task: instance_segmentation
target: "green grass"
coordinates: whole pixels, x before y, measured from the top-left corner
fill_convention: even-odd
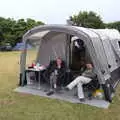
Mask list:
[[[58,100],[55,100],[37,96],[27,94],[23,94],[14,92],[14,90],[17,86],[19,75],[19,63],[18,65],[19,57],[20,52],[2,52],[4,53],[0,53],[0,120],[120,120],[120,87],[118,86],[116,93],[116,95],[113,100],[112,104],[110,105],[109,109],[102,109],[81,104],[73,104],[66,102]]]

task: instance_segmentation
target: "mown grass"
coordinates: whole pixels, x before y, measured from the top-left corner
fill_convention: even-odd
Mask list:
[[[23,94],[14,92],[14,90],[17,86],[18,81],[19,69],[19,64],[18,64],[20,52],[4,52],[0,54],[0,120],[120,120],[120,89],[119,85],[116,92],[116,96],[113,99],[113,101],[110,106],[109,109],[102,109],[81,104],[73,104],[66,102],[58,100],[55,100],[37,96],[35,96],[27,94]]]

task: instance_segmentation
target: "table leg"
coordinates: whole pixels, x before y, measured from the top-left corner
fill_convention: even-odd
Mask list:
[[[40,90],[41,89],[41,85],[40,81],[41,77],[40,70],[38,73],[38,89]]]

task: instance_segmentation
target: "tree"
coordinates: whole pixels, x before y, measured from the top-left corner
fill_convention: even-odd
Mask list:
[[[4,37],[1,31],[1,28],[0,30],[0,42],[4,40]]]
[[[0,45],[4,45],[8,43],[13,46],[17,45],[15,44],[22,41],[22,37],[25,33],[26,32],[30,29],[34,27],[39,25],[43,25],[44,23],[40,21],[36,21],[32,19],[28,18],[27,20],[23,19],[20,19],[16,21],[16,20],[9,18],[5,19],[7,18],[0,17]]]
[[[116,21],[118,22],[107,23],[105,24],[106,28],[112,28],[116,29],[120,31],[120,21]]]
[[[34,27],[34,26],[43,25],[44,25],[44,23],[40,21],[38,21],[36,22],[35,20],[28,18],[26,22],[27,24],[27,28],[28,30]]]
[[[73,20],[74,25],[85,27],[90,28],[96,28],[96,29],[100,28],[104,28],[104,24],[102,20],[101,21],[101,17],[94,12],[90,11],[90,12],[83,11],[82,13],[81,11],[76,15],[70,16],[69,20],[70,19],[72,22]]]

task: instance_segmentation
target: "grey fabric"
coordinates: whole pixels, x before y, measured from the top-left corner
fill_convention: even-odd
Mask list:
[[[108,63],[111,67],[110,68],[110,72],[114,71],[117,67],[116,58],[115,53],[114,55],[114,50],[113,50],[110,42],[111,41],[109,36],[108,38],[108,36],[106,33],[106,30],[96,30],[97,34],[98,32],[102,39],[101,40],[101,41],[103,44],[103,45],[107,59]]]
[[[39,56],[38,54],[39,58],[38,56],[39,62],[40,64],[47,65],[49,64],[50,60],[55,60],[57,57],[61,57],[64,61],[65,59],[65,48],[66,44],[64,43],[66,43],[66,39],[65,34],[60,34],[56,36],[51,39],[46,39],[41,41],[41,45],[42,44],[39,51]]]
[[[116,58],[114,53],[112,49],[112,47],[109,40],[108,39],[104,39],[106,40],[103,40],[103,45],[105,49],[106,57],[107,55],[108,64],[111,65],[110,72],[114,71],[117,67]]]
[[[111,103],[104,101],[106,100],[91,99],[93,100],[87,100],[84,102],[80,102],[78,98],[74,96],[74,92],[76,91],[72,90],[74,91],[70,91],[68,92],[64,91],[60,93],[56,93],[50,96],[47,96],[45,90],[45,85],[43,88],[41,85],[41,90],[33,88],[33,86],[27,86],[23,87],[19,87],[14,90],[14,91],[22,93],[26,93],[34,95],[36,95],[49,98],[54,99],[62,100],[65,101],[73,103],[79,103],[86,104],[88,105],[97,107],[102,108],[108,108],[110,104]],[[48,90],[47,86],[46,89],[47,90]]]
[[[32,39],[30,41],[32,42],[36,40],[36,38],[34,39],[34,37],[35,37],[39,40],[43,39],[42,42],[41,48],[39,52],[39,56],[42,56],[37,58],[41,59],[40,62],[42,64],[48,64],[48,63],[50,59],[54,59],[56,56],[60,56],[64,58],[63,59],[65,58],[63,54],[65,52],[62,52],[63,42],[61,42],[59,43],[56,39],[54,43],[52,40],[58,34],[59,37],[60,33],[64,33],[65,35],[69,34],[70,35],[76,36],[84,41],[92,61],[95,67],[95,70],[98,76],[98,78],[102,85],[103,84],[104,84],[106,80],[110,78],[110,72],[108,66],[107,56],[105,52],[105,49],[102,42],[104,35],[102,35],[103,37],[100,36],[101,33],[97,33],[97,30],[93,29],[86,28],[73,26],[61,25],[46,25],[42,26],[39,26],[34,28],[30,30],[23,36],[23,40],[24,42],[28,40],[28,39]],[[117,60],[118,60],[116,68],[117,66],[117,69],[120,65],[120,50],[118,45],[118,41],[120,41],[120,34],[115,29],[108,32],[106,29],[102,31],[109,36],[112,42],[111,42],[113,46],[115,55]],[[56,41],[59,44],[54,46],[56,47],[52,47],[52,45],[53,44],[55,44]],[[39,32],[43,32],[41,36],[38,34],[36,33],[41,33]],[[52,41],[47,43],[47,42],[45,41],[49,40]],[[46,33],[43,31],[48,31]],[[35,34],[37,35],[35,36],[34,36],[34,34]],[[33,36],[33,38],[30,36]],[[69,61],[68,60],[67,65]],[[45,34],[43,35],[44,32]],[[42,45],[45,44],[47,45]],[[53,43],[51,44],[49,43]],[[58,52],[55,52],[56,51]]]
[[[100,66],[100,70],[101,74],[103,70],[104,72],[103,76],[104,74],[104,76],[108,74],[109,73],[108,68],[108,63],[105,53],[104,48],[102,43],[101,38],[99,39],[92,39],[94,47],[96,52],[96,56],[100,64],[99,68]]]

